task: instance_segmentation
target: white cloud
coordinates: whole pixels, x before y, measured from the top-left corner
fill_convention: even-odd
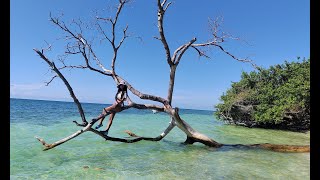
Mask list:
[[[50,84],[49,86],[45,86],[45,83],[32,83],[26,84],[10,83],[10,97],[12,98],[35,99],[50,100],[73,101],[73,100],[70,96],[69,92],[64,85]],[[78,87],[73,89],[76,95],[80,102],[85,102],[108,103],[113,103],[114,99],[113,90],[105,89],[99,89],[93,90],[94,94],[90,89]]]
[[[10,97],[17,98],[36,99],[55,99],[58,97],[63,97],[65,96],[61,96],[61,93],[57,91],[50,90],[50,88],[46,88],[45,84],[43,83],[33,83],[25,84],[11,83],[10,86]]]
[[[43,85],[45,84],[41,84],[37,83],[38,84],[10,84],[10,94],[13,93],[17,92],[18,91],[30,91],[40,89],[45,86]]]
[[[14,84],[10,84],[10,97],[13,96],[18,96],[18,97],[31,95],[35,93],[38,89],[39,90],[44,87],[44,84],[38,84],[40,83],[34,84],[18,84],[12,83]]]

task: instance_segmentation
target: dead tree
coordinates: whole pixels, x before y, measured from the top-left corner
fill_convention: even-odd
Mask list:
[[[117,62],[118,52],[125,40],[129,37],[127,33],[128,25],[123,29],[121,38],[116,40],[116,28],[121,13],[124,7],[130,0],[119,0],[116,13],[113,18],[96,17],[95,21],[97,29],[101,34],[105,40],[109,42],[113,51],[113,55],[110,68],[106,68],[95,52],[90,41],[86,38],[82,32],[82,21],[73,21],[77,28],[77,30],[72,29],[63,21],[59,18],[50,15],[50,21],[59,28],[66,34],[65,38],[68,42],[66,48],[65,55],[72,56],[80,56],[84,63],[81,65],[66,65],[64,59],[60,59],[64,66],[57,67],[54,61],[50,60],[45,54],[46,49],[33,49],[50,67],[55,74],[47,84],[48,85],[58,76],[65,84],[78,109],[82,122],[83,123],[73,122],[78,126],[83,128],[69,136],[60,140],[50,144],[46,143],[43,139],[36,137],[45,147],[44,150],[49,150],[78,136],[88,131],[91,131],[109,141],[117,141],[127,143],[134,143],[142,140],[155,141],[160,141],[176,126],[186,134],[186,139],[184,144],[191,144],[198,142],[210,147],[219,148],[223,146],[239,146],[256,147],[285,152],[309,152],[309,146],[276,145],[272,144],[258,144],[244,145],[238,144],[230,145],[219,143],[194,129],[184,120],[179,116],[179,108],[172,106],[172,99],[175,81],[176,70],[186,51],[190,50],[194,50],[201,56],[208,58],[203,48],[211,46],[217,48],[235,60],[250,63],[255,67],[257,67],[251,60],[238,58],[223,48],[222,45],[227,38],[236,39],[228,34],[221,31],[218,19],[209,22],[211,29],[212,39],[202,43],[197,43],[197,38],[190,38],[190,41],[183,44],[174,51],[170,48],[166,38],[163,24],[166,11],[172,3],[170,2],[157,0],[157,16],[159,36],[155,38],[162,43],[165,53],[165,58],[170,69],[169,83],[168,90],[168,94],[166,98],[141,92],[135,88],[127,81],[116,72],[115,62]],[[114,80],[116,84],[121,81],[125,82],[130,92],[136,96],[143,100],[149,100],[161,103],[161,105],[147,104],[139,104],[134,102],[128,97],[128,105],[124,106],[121,111],[131,108],[156,110],[160,112],[164,112],[168,114],[170,120],[169,125],[158,137],[141,137],[129,131],[125,131],[132,137],[128,138],[120,138],[107,136],[92,128],[97,119],[93,119],[88,122],[81,104],[77,98],[70,84],[61,72],[61,69],[74,68],[88,69],[101,75],[108,76]],[[111,31],[111,36],[106,33],[101,23],[109,24]]]

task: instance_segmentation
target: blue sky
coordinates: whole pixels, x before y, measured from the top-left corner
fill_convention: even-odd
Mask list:
[[[246,41],[228,41],[225,45],[226,49],[239,57],[249,57],[258,65],[265,67],[272,65],[295,60],[297,56],[309,58],[310,54],[310,2],[303,0],[283,0],[279,1],[273,0],[266,1],[246,0],[242,1],[234,0],[203,0],[199,1],[183,0],[175,0],[166,13],[164,24],[166,37],[172,52],[181,45],[196,37],[198,42],[204,42],[210,38],[208,27],[208,18],[223,16],[224,20],[222,28],[227,32]],[[102,15],[110,15],[102,9],[110,9],[110,5],[118,1],[106,0],[87,1],[83,0],[27,0],[10,0],[10,97],[19,98],[72,101],[67,90],[59,78],[48,86],[43,83],[48,81],[52,75],[47,64],[40,59],[32,49],[46,47],[46,41],[52,44],[52,50],[46,55],[54,61],[63,52],[64,42],[58,38],[63,36],[62,32],[48,20],[50,11],[54,16],[64,12],[63,20],[68,23],[73,18],[80,18],[88,23],[94,16],[94,11],[98,11]],[[167,97],[169,70],[162,45],[154,36],[158,36],[157,25],[157,11],[156,0],[135,0],[125,8],[119,19],[119,28],[129,25],[128,31],[133,36],[128,39],[120,50],[116,65],[118,74],[126,79],[136,88],[142,92]],[[173,99],[173,105],[183,108],[202,109],[214,110],[214,105],[219,102],[219,98],[230,86],[231,81],[239,81],[241,72],[254,70],[251,65],[235,61],[215,48],[211,48],[208,54],[212,59],[200,58],[194,50],[189,50],[179,64],[176,75],[176,81]],[[102,76],[88,70],[67,70],[63,71],[81,102],[112,103],[116,89],[111,78]],[[94,48],[106,67],[110,67],[112,55],[111,47],[105,42],[95,44]],[[131,95],[130,97],[140,103],[149,102],[140,100]],[[74,59],[69,62],[82,62],[80,58]],[[141,37],[142,41],[137,37]]]

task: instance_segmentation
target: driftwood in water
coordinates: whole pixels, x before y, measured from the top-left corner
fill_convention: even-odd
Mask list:
[[[163,22],[165,13],[171,4],[171,2],[157,0],[157,7],[158,25],[159,37],[155,37],[162,43],[166,56],[166,60],[170,69],[170,75],[167,98],[162,97],[141,92],[135,88],[127,81],[116,73],[115,66],[118,55],[118,51],[128,36],[127,32],[128,26],[123,29],[123,35],[120,40],[116,44],[115,32],[116,26],[123,7],[131,0],[120,0],[116,13],[114,18],[110,18],[96,17],[96,23],[98,30],[102,35],[111,45],[113,52],[113,56],[111,60],[111,69],[107,69],[94,51],[89,41],[83,35],[75,32],[82,32],[81,23],[74,21],[73,23],[78,25],[79,30],[74,30],[69,27],[61,20],[50,15],[50,21],[62,30],[66,35],[67,44],[65,53],[69,56],[80,56],[84,61],[84,65],[66,65],[63,59],[59,59],[63,63],[63,67],[57,67],[54,62],[47,57],[44,53],[45,49],[39,50],[33,49],[50,67],[56,73],[47,84],[48,86],[57,76],[63,81],[78,108],[80,116],[82,120],[81,124],[75,121],[76,125],[81,126],[81,129],[67,137],[50,144],[49,144],[39,137],[35,137],[44,145],[44,150],[48,150],[56,147],[86,132],[90,131],[109,141],[115,141],[127,143],[134,143],[142,140],[151,141],[159,141],[165,137],[176,126],[186,134],[186,139],[184,144],[192,144],[196,142],[201,143],[207,146],[218,148],[225,146],[242,146],[267,149],[269,150],[285,152],[309,152],[309,146],[279,145],[272,144],[230,145],[219,143],[194,129],[184,120],[180,117],[178,107],[172,107],[172,100],[175,81],[176,70],[185,52],[191,49],[195,50],[201,56],[209,58],[201,48],[211,46],[216,47],[224,53],[237,61],[251,63],[256,69],[257,67],[251,60],[238,58],[223,48],[223,44],[227,38],[236,39],[231,36],[219,30],[219,23],[218,19],[210,22],[211,32],[213,38],[206,42],[196,44],[197,38],[190,38],[191,40],[180,46],[172,53],[167,41],[164,30]],[[141,99],[153,101],[161,103],[163,105],[145,104],[140,104],[133,102],[128,96],[128,105],[123,107],[121,111],[131,108],[142,109],[148,109],[167,113],[170,119],[168,127],[158,137],[141,137],[129,131],[125,131],[132,137],[128,138],[121,138],[106,136],[91,127],[98,121],[93,118],[89,124],[85,117],[85,113],[70,84],[60,70],[67,68],[75,68],[88,69],[101,75],[112,77],[117,84],[121,81],[125,82],[130,92]],[[111,26],[111,37],[107,35],[101,25],[101,23],[109,23]],[[98,66],[93,67],[92,62]]]

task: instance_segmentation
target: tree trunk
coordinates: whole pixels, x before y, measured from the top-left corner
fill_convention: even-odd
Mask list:
[[[168,91],[168,95],[167,100],[168,98],[169,105],[171,105],[173,93],[175,80],[176,67],[177,67],[176,65],[172,65],[170,68],[170,78]]]
[[[187,136],[187,138],[185,142],[183,143],[188,144],[192,144],[195,142],[203,143],[204,144],[211,147],[217,147],[217,148],[222,146],[223,145],[211,139],[205,135],[199,132],[194,129],[180,117],[178,108],[175,108],[173,111],[173,116],[177,125]]]

